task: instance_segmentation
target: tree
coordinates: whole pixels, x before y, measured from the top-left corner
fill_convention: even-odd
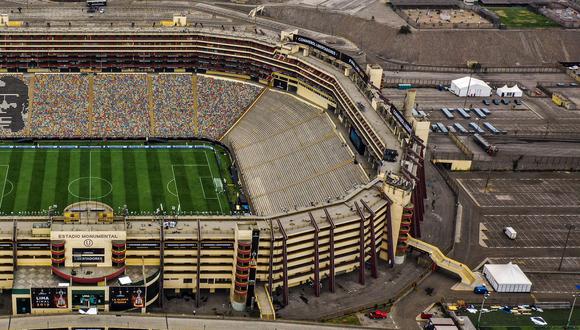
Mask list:
[[[408,34],[412,33],[411,29],[409,25],[403,25],[402,27],[401,25],[399,32],[397,33],[402,34]]]

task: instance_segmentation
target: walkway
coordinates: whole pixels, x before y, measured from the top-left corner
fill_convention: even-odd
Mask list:
[[[167,317],[161,316],[124,314],[120,317],[113,314],[90,315],[66,314],[67,315],[33,316],[5,318],[0,319],[0,330],[7,329],[33,329],[44,328],[49,329],[53,328],[66,329],[70,327],[109,327],[139,329],[182,329],[243,330],[247,329],[256,330],[290,330],[298,328],[306,330],[312,330],[321,329],[328,330],[351,329],[361,329],[357,327],[341,327],[321,324],[262,321],[254,319],[212,319],[192,318],[181,316],[171,316]]]

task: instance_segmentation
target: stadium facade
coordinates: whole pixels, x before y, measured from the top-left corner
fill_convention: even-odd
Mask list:
[[[0,219],[0,287],[12,291],[14,313],[54,313],[92,306],[105,310],[145,309],[167,291],[228,290],[233,309],[242,310],[257,303],[263,318],[275,318],[272,296],[280,294],[282,304],[288,304],[289,287],[310,283],[317,296],[324,290],[335,291],[335,276],[355,271],[363,285],[367,276],[377,277],[377,267],[393,267],[405,259],[407,234],[419,236],[425,195],[423,161],[430,123],[413,118],[410,108],[402,113],[380,94],[381,69],[375,65],[363,69],[352,57],[294,31],[284,32],[276,40],[266,35],[211,30],[87,32],[16,30],[0,32],[0,69],[7,73],[67,72],[171,72],[214,75],[249,81],[294,95],[324,110],[349,132],[355,149],[369,164],[371,180],[342,196],[313,202],[310,206],[263,214],[255,212],[237,216],[134,216],[117,214],[107,205],[89,201],[67,206],[62,216],[5,216]],[[195,303],[202,304],[198,293]]]

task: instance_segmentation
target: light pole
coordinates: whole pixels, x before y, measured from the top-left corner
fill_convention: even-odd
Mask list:
[[[575,229],[575,226],[572,224],[567,224],[566,227],[568,230],[566,237],[564,248],[562,252],[562,254],[558,269],[558,271],[560,271],[562,266],[564,257],[566,252],[567,246],[571,232],[571,231]]]
[[[566,326],[566,329],[570,329],[570,326],[571,318],[573,314],[574,309],[576,301],[576,300],[578,296],[579,295],[575,294],[572,296],[574,297],[573,301],[569,315]]]
[[[480,321],[485,301],[489,298],[490,294],[488,293],[487,293],[483,295],[483,298],[480,310],[479,311],[477,322],[477,329],[479,329]]]

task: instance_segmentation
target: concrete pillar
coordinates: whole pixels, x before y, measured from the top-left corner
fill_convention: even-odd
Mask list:
[[[416,90],[412,89],[407,91],[404,102],[404,116],[407,118],[412,118],[412,110],[415,106]]]

